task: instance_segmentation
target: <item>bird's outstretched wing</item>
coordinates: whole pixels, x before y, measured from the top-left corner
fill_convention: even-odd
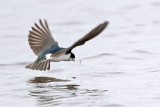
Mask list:
[[[72,49],[78,46],[85,44],[85,42],[86,42],[92,39],[102,32],[106,27],[107,26],[109,22],[107,21],[105,21],[105,22],[101,24],[96,27],[83,37],[81,38],[68,48],[67,47],[66,53],[70,53]]]
[[[50,31],[46,20],[44,20],[44,24],[41,20],[41,19],[39,20],[40,26],[39,25],[35,23],[35,27],[32,27],[32,29],[29,33],[29,40],[28,38],[29,44],[31,48],[35,54],[36,55],[38,56],[39,55],[43,52],[49,49],[54,45],[58,44],[53,38]]]

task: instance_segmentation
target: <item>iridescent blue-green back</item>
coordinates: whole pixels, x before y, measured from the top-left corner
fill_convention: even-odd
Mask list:
[[[37,60],[38,62],[44,60],[46,60],[46,55],[49,54],[55,54],[57,52],[64,50],[66,48],[59,47],[57,43],[56,45],[53,45],[50,49],[45,51],[38,56]]]

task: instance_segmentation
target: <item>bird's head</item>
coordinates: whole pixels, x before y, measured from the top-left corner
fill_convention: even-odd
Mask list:
[[[71,54],[69,60],[70,61],[75,61],[75,56],[71,51]]]

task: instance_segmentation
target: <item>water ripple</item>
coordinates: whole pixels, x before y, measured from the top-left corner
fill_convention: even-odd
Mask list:
[[[159,7],[160,6],[160,2],[153,2],[149,4],[153,6],[155,7],[155,6]]]
[[[157,53],[149,52],[151,51],[139,50],[134,50],[136,51],[132,51],[134,52],[142,54],[155,54]]]
[[[83,59],[93,59],[101,57],[110,56],[114,56],[116,54],[108,53],[102,53],[94,56],[82,58]]]
[[[22,66],[23,65],[24,66],[30,63],[31,62],[17,62],[19,63],[7,64],[0,64],[0,67],[7,66],[16,66],[17,65]]]

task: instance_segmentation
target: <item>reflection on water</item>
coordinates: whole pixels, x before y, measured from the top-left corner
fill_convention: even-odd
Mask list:
[[[77,88],[81,85],[73,84],[69,83],[69,80],[64,80],[51,77],[36,77],[34,78],[29,80],[28,82],[29,82],[31,86],[31,90],[28,92],[30,93],[29,95],[36,98],[37,102],[37,105],[46,106],[51,106],[63,104],[67,101],[66,103],[72,103],[72,101],[76,100],[76,102],[80,102],[83,101],[82,98],[87,100],[97,98],[95,97],[103,96],[103,93],[107,91],[108,90],[102,90],[96,89],[92,90],[88,89],[81,89]],[[78,99],[77,100],[77,95],[80,98]],[[58,83],[60,84],[57,84]]]
[[[35,78],[28,81],[31,83],[43,83],[56,82],[65,82],[70,80],[64,80],[51,77],[35,77]]]
[[[30,95],[30,96],[34,96],[37,100],[37,104],[40,105],[46,105],[50,106],[54,105],[58,105],[62,102],[59,100],[65,99],[63,98],[74,97],[76,96],[75,91],[76,93],[77,88],[79,85],[72,84],[68,84],[66,85],[65,83],[69,81],[70,80],[64,80],[51,77],[36,77],[34,78],[29,80],[28,82],[32,84],[32,88],[30,92],[29,91]],[[65,84],[63,85],[57,84],[53,84],[56,83],[59,82],[63,83]],[[47,83],[49,84],[46,84]]]

